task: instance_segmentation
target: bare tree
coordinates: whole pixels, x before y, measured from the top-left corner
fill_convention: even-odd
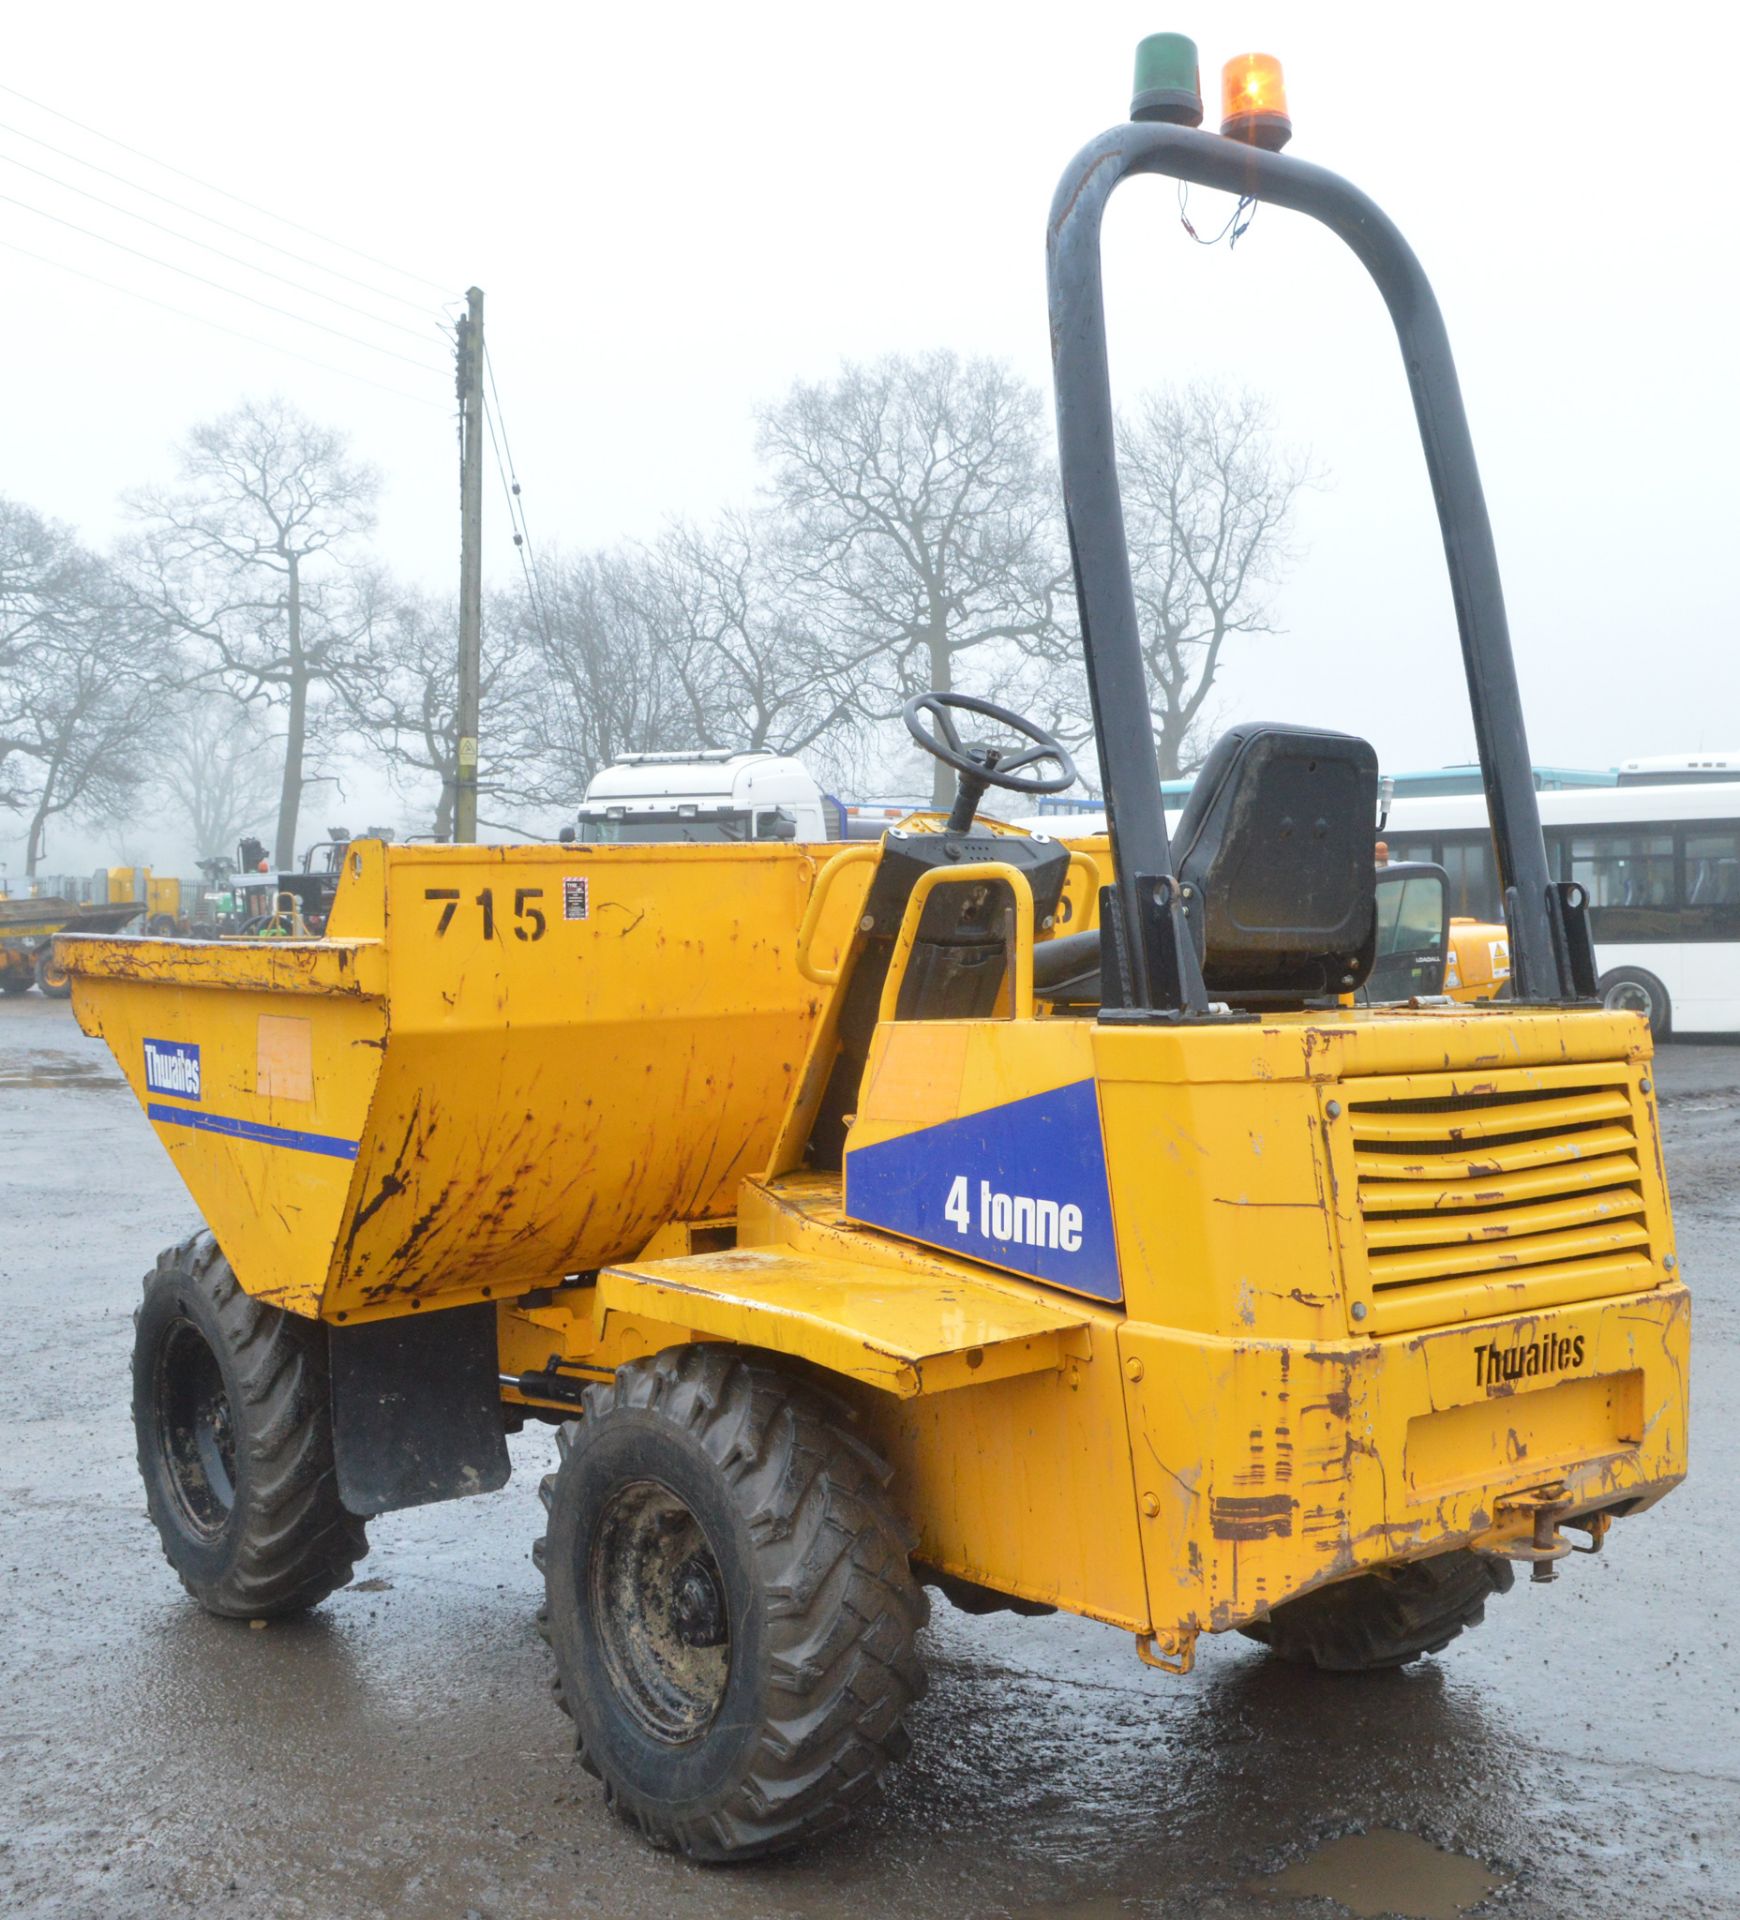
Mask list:
[[[520,623],[536,657],[524,732],[524,760],[516,775],[523,799],[571,806],[579,801],[593,773],[625,752],[674,749],[697,744],[688,730],[693,722],[673,663],[673,650],[660,622],[661,585],[651,561],[642,553],[626,550],[607,553],[543,554],[540,564],[541,591],[521,602]]]
[[[195,693],[180,700],[169,721],[165,750],[158,759],[156,779],[167,811],[184,825],[196,862],[232,856],[242,836],[254,832],[270,819],[280,786],[274,743],[266,736],[252,710],[222,696]]]
[[[1201,762],[1208,700],[1221,667],[1224,647],[1234,635],[1273,633],[1271,594],[1294,556],[1291,540],[1296,496],[1316,479],[1307,455],[1277,445],[1270,403],[1260,395],[1195,384],[1148,394],[1119,419],[1117,445],[1133,579],[1162,777],[1175,778]]]
[[[376,618],[373,575],[359,567],[357,542],[372,529],[379,481],[374,469],[351,458],[346,438],[277,398],[246,402],[226,416],[195,428],[179,451],[180,487],[142,491],[129,502],[144,525],[137,565],[144,602],[199,643],[208,679],[243,700],[282,711],[284,732],[274,856],[280,867],[294,862],[299,811],[333,684],[351,668]]]
[[[936,351],[916,358],[892,356],[866,367],[848,364],[829,385],[800,385],[760,414],[760,445],[776,499],[787,517],[786,572],[798,619],[828,644],[865,717],[887,717],[914,690],[953,688],[961,658],[972,654],[979,687],[1016,657],[1056,639],[1055,603],[1066,576],[1060,559],[1057,503],[1038,391],[996,362]],[[939,762],[932,791],[936,805],[947,805],[952,781]]]
[[[146,783],[161,744],[159,729],[178,675],[165,630],[138,607],[130,591],[104,560],[79,545],[70,532],[13,503],[0,502],[0,781],[0,802],[25,816],[25,872],[34,877],[44,854],[49,823],[62,815],[97,824],[118,817]]]
[[[21,812],[30,808],[38,733],[30,718],[31,690],[24,671],[33,654],[64,624],[81,616],[90,559],[68,528],[47,520],[21,504],[0,497],[0,806]]]
[[[382,584],[376,592],[377,614],[366,651],[345,675],[339,686],[349,731],[381,759],[396,788],[424,802],[433,791],[431,826],[436,840],[452,839],[457,745],[458,614],[456,601]],[[536,679],[531,613],[504,595],[485,597],[481,638],[479,792],[513,804],[527,795],[522,773],[526,760],[527,705]]]
[[[136,669],[115,673],[110,656],[114,636],[85,632],[64,635],[32,664],[32,718],[36,731],[34,754],[41,774],[31,796],[26,834],[26,874],[34,877],[45,852],[48,823],[66,814],[92,825],[117,819],[137,795],[151,768],[143,747],[160,707],[160,689]]]
[[[805,624],[783,588],[778,556],[769,549],[778,532],[766,519],[729,511],[709,530],[678,525],[647,555],[647,576],[654,595],[652,611],[675,684],[672,725],[682,713],[693,745],[767,748],[794,754],[823,745],[860,724],[853,665]]]

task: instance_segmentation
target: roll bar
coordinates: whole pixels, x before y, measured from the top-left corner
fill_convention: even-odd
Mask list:
[[[1547,1002],[1592,998],[1596,979],[1582,888],[1554,883],[1548,868],[1492,533],[1447,334],[1430,283],[1400,231],[1364,193],[1326,169],[1219,135],[1164,123],[1130,123],[1111,129],[1082,150],[1061,178],[1048,227],[1048,284],[1062,484],[1117,883],[1101,919],[1117,953],[1106,972],[1108,1020],[1201,1019],[1211,1012],[1172,861],[1164,818],[1116,466],[1101,264],[1101,218],[1113,190],[1131,174],[1152,173],[1257,199],[1313,216],[1344,240],[1377,283],[1397,331],[1441,525],[1510,937],[1516,1000]],[[1119,975],[1124,1005],[1109,1004]]]

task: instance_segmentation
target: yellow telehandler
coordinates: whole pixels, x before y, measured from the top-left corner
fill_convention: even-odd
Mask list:
[[[534,1419],[561,1426],[538,1559],[561,1704],[611,1803],[654,1842],[711,1861],[765,1854],[837,1827],[906,1748],[929,1585],[967,1608],[1067,1609],[1128,1631],[1149,1664],[1185,1673],[1201,1633],[1247,1632],[1281,1658],[1358,1672],[1440,1650],[1528,1565],[1542,1578],[1685,1475],[1689,1301],[1677,1270],[1645,1028],[1598,1009],[1583,893],[1549,877],[1490,531],[1446,337],[1427,280],[1395,227],[1354,187],[1276,149],[1286,121],[1263,66],[1215,135],[1193,125],[1194,49],[1157,36],[1132,120],[1095,140],[1064,173],[1048,231],[1059,450],[1111,837],[1097,852],[980,817],[986,791],[1054,792],[1074,773],[1062,744],[1019,716],[952,692],[915,699],[907,724],[959,778],[954,808],[857,845],[350,846],[324,936],[266,941],[62,940],[79,1020],[110,1045],[207,1224],[156,1260],[137,1317],[133,1405],[147,1500],[172,1568],[208,1610],[245,1619],[307,1608],[350,1579],[371,1515],[503,1485],[509,1432]],[[1139,172],[1249,195],[1327,224],[1368,268],[1395,321],[1445,539],[1511,941],[1513,1000],[1500,1006],[1348,1005],[1373,964],[1376,759],[1366,742],[1307,725],[1240,726],[1216,745],[1170,838],[1163,817],[1114,463],[1098,236],[1108,196]]]

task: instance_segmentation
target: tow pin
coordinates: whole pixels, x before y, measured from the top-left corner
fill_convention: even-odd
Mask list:
[[[1533,1544],[1537,1554],[1550,1556],[1555,1545],[1555,1519],[1551,1508],[1538,1508],[1535,1514]],[[1533,1560],[1532,1579],[1534,1583],[1546,1583],[1557,1579],[1557,1562],[1548,1556]]]

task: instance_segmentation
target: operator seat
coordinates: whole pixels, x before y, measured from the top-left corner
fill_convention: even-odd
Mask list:
[[[1349,735],[1277,723],[1250,723],[1222,735],[1203,764],[1172,838],[1174,870],[1187,892],[1187,913],[1209,993],[1236,1005],[1278,1007],[1347,992],[1365,981],[1376,955],[1375,873],[1370,852],[1377,805],[1377,760],[1369,743]],[[1043,942],[1035,951],[1035,991],[1055,1004],[1092,1005],[1102,999],[1098,931]]]

